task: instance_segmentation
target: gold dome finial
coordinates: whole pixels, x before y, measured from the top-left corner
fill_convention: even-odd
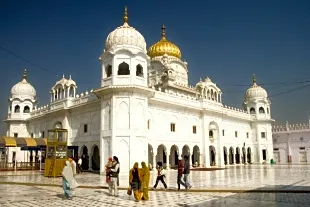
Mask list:
[[[124,14],[123,21],[124,19],[124,23],[128,23],[128,15],[127,6],[125,6]]]
[[[252,80],[254,86],[256,83],[256,78],[255,74],[252,75]]]
[[[161,28],[162,30],[162,39],[166,39],[166,29],[164,23]]]
[[[27,76],[27,72],[25,68],[23,74],[23,79],[25,79],[26,81]]]

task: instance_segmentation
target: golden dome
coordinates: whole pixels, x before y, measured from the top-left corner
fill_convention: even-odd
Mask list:
[[[174,44],[166,39],[166,36],[165,27],[163,24],[162,29],[162,36],[161,40],[156,43],[149,48],[148,54],[151,58],[159,56],[164,56],[162,55],[166,54],[169,56],[173,56],[178,58],[181,59],[181,52],[179,48]]]

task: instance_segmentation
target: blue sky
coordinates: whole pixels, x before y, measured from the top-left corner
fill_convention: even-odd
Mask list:
[[[2,0],[0,4],[0,46],[26,59],[39,66],[39,68],[5,51],[0,48],[0,93],[2,97],[0,104],[0,117],[4,118],[7,114],[8,99],[11,87],[21,80],[24,67],[28,69],[28,79],[37,91],[39,105],[46,105],[50,99],[49,90],[64,73],[67,77],[71,74],[73,79],[77,82],[79,93],[95,88],[100,87],[100,80],[101,68],[98,58],[102,52],[107,35],[118,26],[122,24],[124,6],[128,5],[129,19],[129,24],[139,30],[146,40],[148,47],[160,39],[161,25],[166,24],[168,39],[180,47],[183,58],[188,62],[190,82],[193,86],[199,79],[208,76],[223,90],[223,104],[241,108],[245,90],[251,85],[252,73],[256,74],[258,84],[263,84],[271,98],[272,104],[271,110],[273,118],[279,123],[287,121],[297,123],[308,121],[308,113],[310,109],[310,86],[288,93],[288,91],[310,83],[291,83],[295,81],[310,81],[310,1],[306,0],[290,1],[285,0],[279,1],[271,0],[235,1],[228,0],[218,1],[173,1],[120,1],[75,1],[71,0],[63,1],[24,1]],[[1,124],[0,131],[4,135],[5,124]],[[273,96],[283,91],[283,95]],[[285,87],[278,84],[285,83]]]

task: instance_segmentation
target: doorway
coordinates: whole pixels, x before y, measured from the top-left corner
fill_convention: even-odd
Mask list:
[[[262,150],[263,160],[266,161],[267,157],[267,153],[266,149],[264,149]]]

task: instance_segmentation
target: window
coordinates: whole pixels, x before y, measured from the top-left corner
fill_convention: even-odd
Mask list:
[[[30,107],[29,106],[25,106],[23,112],[24,113],[29,113],[30,111]]]
[[[301,147],[298,149],[302,150],[305,150],[305,147]]]
[[[143,68],[139,63],[136,67],[136,76],[143,77]]]
[[[171,132],[175,132],[175,123],[171,123],[170,126]]]
[[[222,130],[222,136],[225,136],[225,130]]]
[[[259,113],[262,114],[266,113],[265,112],[264,108],[262,107],[259,108]]]
[[[246,133],[246,138],[249,138],[249,132]]]
[[[274,151],[279,151],[279,148],[274,148]]]
[[[118,70],[118,75],[130,75],[129,65],[127,63],[123,62],[119,65]]]
[[[41,138],[44,138],[45,136],[45,132],[43,130],[41,133]]]
[[[31,138],[34,138],[34,133],[32,133],[30,134]]]
[[[86,124],[84,124],[84,133],[87,133],[88,131],[88,125]]]
[[[266,133],[265,132],[261,132],[261,138],[266,138]]]
[[[209,130],[209,138],[213,138],[214,133],[213,132],[212,130]]]
[[[21,112],[20,111],[20,106],[18,105],[17,104],[14,108],[14,112],[17,113]]]
[[[147,128],[150,129],[150,120],[148,120],[147,123]]]
[[[197,127],[195,126],[192,127],[193,133],[194,134],[198,133],[197,132]]]
[[[18,137],[18,133],[14,133],[13,135],[14,137]]]
[[[106,76],[107,78],[111,76],[112,74],[112,66],[110,65],[109,64],[106,68]]]
[[[238,137],[238,133],[239,132],[235,131],[235,137]]]
[[[252,106],[252,108],[250,108],[250,114],[255,114],[255,110]]]

